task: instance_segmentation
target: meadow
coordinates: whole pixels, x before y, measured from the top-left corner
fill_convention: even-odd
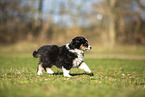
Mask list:
[[[94,76],[90,76],[83,71],[76,68],[73,68],[70,73],[73,77],[71,78],[64,77],[62,73],[62,70],[55,67],[55,65],[52,69],[55,73],[54,75],[50,75],[44,72],[43,71],[43,75],[38,76],[36,73],[37,69],[37,65],[39,60],[32,57],[30,52],[27,53],[23,51],[24,52],[12,52],[4,51],[2,48],[0,51],[1,52],[0,57],[0,97],[76,97],[130,97],[145,97],[145,60],[143,57],[142,59],[134,58],[99,58],[95,57],[92,52],[86,54],[85,62],[86,62],[94,74]],[[144,50],[138,53],[136,51],[135,55],[139,55],[143,56]],[[89,56],[93,56],[93,58],[91,57],[86,57]]]

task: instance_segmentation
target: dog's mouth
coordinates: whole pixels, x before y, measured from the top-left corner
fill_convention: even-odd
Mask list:
[[[81,50],[85,51],[89,51],[93,48],[89,45],[87,46],[84,46],[83,43],[80,47]]]

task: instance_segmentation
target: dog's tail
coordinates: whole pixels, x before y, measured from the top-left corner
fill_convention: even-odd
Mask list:
[[[33,53],[33,57],[38,58],[40,56],[37,51],[34,51]]]

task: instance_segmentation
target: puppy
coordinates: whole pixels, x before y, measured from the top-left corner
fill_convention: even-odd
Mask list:
[[[62,68],[63,72],[63,75],[66,77],[71,77],[69,73],[71,68],[76,67],[80,69],[82,69],[86,72],[93,76],[93,74],[89,68],[84,61],[84,51],[88,51],[92,49],[92,47],[88,44],[88,40],[86,38],[79,36],[81,37],[76,37],[69,43],[60,47],[56,45],[46,45],[41,47],[36,51],[33,52],[33,56],[36,58],[40,57],[40,61],[38,65],[37,75],[38,75],[42,74],[42,70],[45,70],[47,73],[52,74],[54,73],[50,68],[54,65],[59,68]]]

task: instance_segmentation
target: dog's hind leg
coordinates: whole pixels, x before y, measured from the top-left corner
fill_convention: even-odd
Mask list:
[[[46,70],[47,73],[49,74],[53,74],[54,73],[51,69],[47,67]]]
[[[42,70],[44,70],[43,66],[42,68],[42,63],[38,64],[38,66],[37,75],[41,75],[42,74]]]

